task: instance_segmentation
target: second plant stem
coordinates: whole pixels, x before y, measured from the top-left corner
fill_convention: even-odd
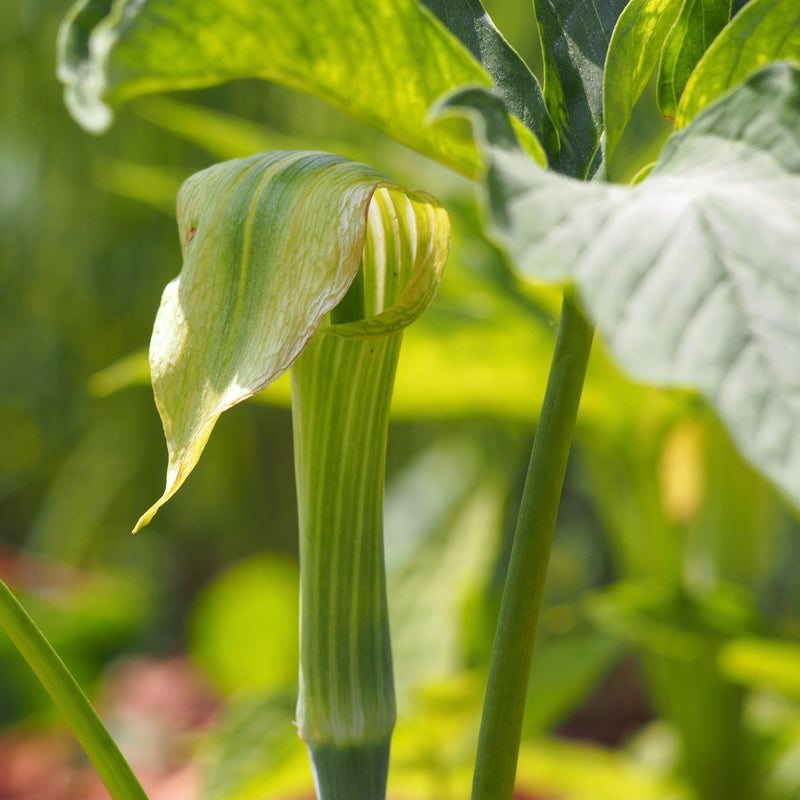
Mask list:
[[[512,800],[524,710],[537,624],[565,473],[593,336],[593,327],[583,313],[573,292],[569,289],[565,294],[553,358],[542,410],[535,437],[510,558],[492,656],[480,734],[472,796],[472,800]]]
[[[147,800],[147,796],[111,736],[98,717],[86,696],[51,645],[4,582],[0,581],[0,625],[29,665],[66,719],[89,757],[114,800]]]

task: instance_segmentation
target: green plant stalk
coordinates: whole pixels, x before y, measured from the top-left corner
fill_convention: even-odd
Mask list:
[[[565,294],[550,374],[532,451],[509,564],[491,662],[481,727],[471,800],[512,800],[524,708],[537,624],[565,472],[593,336],[593,327],[585,317],[572,290]]]
[[[297,714],[299,731],[309,748],[319,800],[381,800],[385,797],[391,735],[396,715],[383,549],[383,497],[389,406],[402,333],[356,340],[319,331],[292,369],[292,406],[300,531],[301,615],[300,687]]]
[[[31,668],[66,719],[114,800],[147,800],[147,796],[109,733],[101,721],[87,698],[59,656],[4,582],[0,581],[0,624]]]

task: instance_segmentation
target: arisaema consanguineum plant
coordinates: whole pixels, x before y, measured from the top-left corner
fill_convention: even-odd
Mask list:
[[[368,167],[326,153],[274,152],[219,164],[188,179],[178,196],[178,219],[185,264],[180,276],[165,289],[151,344],[151,374],[171,453],[165,495],[139,520],[137,531],[177,489],[197,462],[217,418],[225,409],[255,394],[291,367],[300,534],[302,632],[297,720],[299,734],[307,743],[321,797],[384,795],[395,706],[382,536],[384,468],[389,406],[403,328],[424,310],[435,294],[449,248],[449,219],[441,206],[427,194],[402,190]]]
[[[679,2],[675,0],[534,0],[544,60],[544,89],[475,0],[311,0],[301,5],[283,0],[144,0],[82,0],[61,29],[59,70],[71,111],[86,128],[102,131],[111,121],[113,107],[142,94],[257,76],[310,92],[481,184],[488,232],[504,247],[520,277],[561,283],[566,290],[552,368],[538,425],[497,630],[476,765],[473,800],[511,800],[524,700],[549,550],[595,324],[621,365],[638,380],[697,391],[716,410],[743,454],[797,506],[800,500],[800,13],[795,0]],[[320,798],[383,798],[394,706],[381,550],[381,496],[388,403],[400,332],[431,300],[447,250],[447,217],[432,197],[399,189],[366,167],[319,153],[288,152],[259,155],[214,166],[186,182],[178,202],[184,272],[165,292],[151,347],[153,380],[171,454],[165,495],[139,522],[143,525],[193,468],[217,417],[292,366],[301,541],[303,610],[299,726],[310,747]],[[655,71],[659,109],[677,125],[660,156],[631,187],[608,183],[609,164],[633,108]],[[472,120],[474,139],[455,116]]]

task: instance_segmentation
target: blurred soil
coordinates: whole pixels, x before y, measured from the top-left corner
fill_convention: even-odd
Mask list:
[[[119,663],[112,671],[103,689],[98,705],[100,713],[128,759],[151,800],[195,800],[199,795],[200,775],[198,766],[191,761],[193,741],[214,719],[220,704],[194,666],[186,658],[153,659],[138,658]],[[0,733],[0,800],[108,800],[109,795],[93,768],[69,732],[59,731],[28,732],[17,729]]]
[[[621,746],[634,733],[654,718],[637,664],[632,658],[624,661],[610,673],[597,689],[570,718],[558,729],[557,734],[566,738],[582,740],[610,747]]]
[[[150,800],[197,800],[200,795],[201,773],[198,765],[192,759],[197,739],[214,722],[222,705],[191,661],[181,656],[163,659],[134,658],[118,663],[108,675],[98,701],[99,710],[140,780]],[[16,729],[0,733],[0,800],[109,800],[109,795],[72,736],[64,730],[27,731]],[[612,747],[620,744],[652,717],[635,662],[623,662],[558,732],[561,736],[588,741]],[[562,800],[555,796],[518,791],[514,800]],[[308,797],[291,800],[315,800]]]

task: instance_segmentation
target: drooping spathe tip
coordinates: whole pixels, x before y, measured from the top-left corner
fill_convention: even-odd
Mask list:
[[[182,485],[197,463],[220,414],[216,414],[193,436],[185,447],[170,452],[170,460],[168,465],[166,486],[162,495],[138,520],[131,533],[136,534],[150,522],[157,512],[177,491]]]
[[[132,530],[130,535],[134,535],[144,528],[152,519],[160,506],[160,503],[157,503],[141,516]]]

